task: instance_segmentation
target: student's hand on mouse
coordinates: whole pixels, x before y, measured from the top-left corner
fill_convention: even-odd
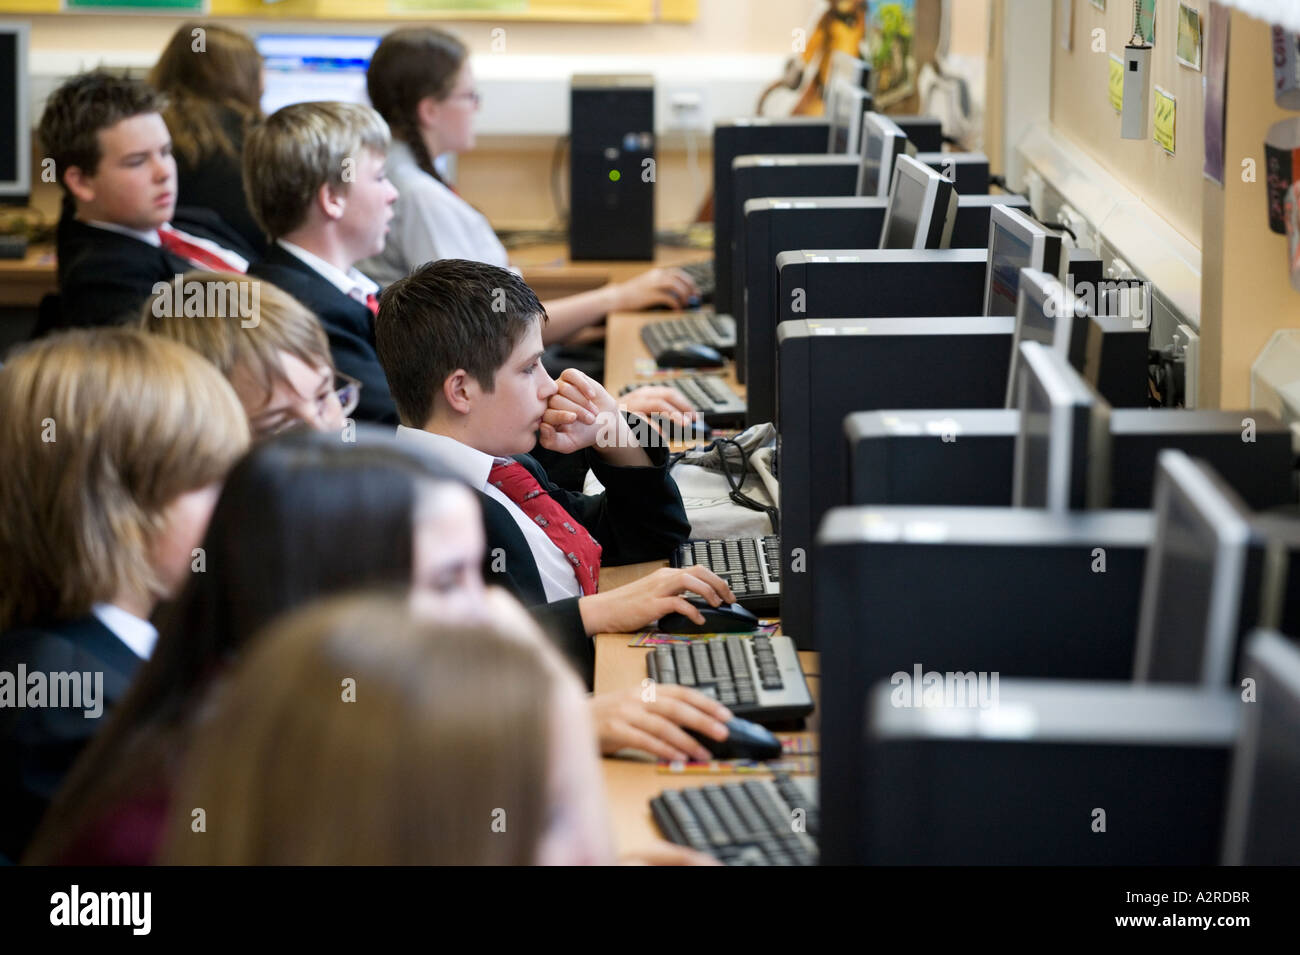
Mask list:
[[[649,625],[664,615],[673,612],[681,613],[702,626],[705,621],[699,610],[688,601],[683,590],[701,596],[712,606],[735,602],[735,596],[725,580],[705,567],[695,565],[685,568],[661,568],[635,582],[610,590],[579,598],[579,610],[587,633],[631,633]]]
[[[618,860],[618,865],[683,866],[706,866],[723,865],[720,861],[711,856],[686,847],[660,840],[653,845],[637,851],[620,856]]]
[[[688,425],[699,417],[699,413],[678,389],[666,386],[648,386],[635,389],[621,398],[622,405],[626,410],[649,418],[652,415],[660,415],[683,427]]]
[[[728,733],[724,723],[733,717],[727,708],[694,689],[676,685],[656,684],[596,695],[589,699],[590,711],[596,726],[602,755],[610,755],[624,748],[635,748],[662,759],[674,761],[707,761],[712,757],[706,748],[684,731],[683,726],[719,741],[727,739]]]
[[[699,288],[686,272],[675,268],[654,268],[625,281],[611,286],[612,300],[611,311],[643,311],[660,305],[676,310],[685,307],[690,300],[699,296]]]

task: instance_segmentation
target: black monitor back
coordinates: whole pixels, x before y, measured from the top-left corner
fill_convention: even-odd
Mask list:
[[[849,505],[1011,506],[1014,449],[1019,427],[1019,412],[1011,409],[968,410],[946,409],[933,411],[897,410],[852,413],[844,419],[849,459]]]
[[[776,256],[783,251],[806,249],[858,249],[878,245],[887,202],[876,198],[839,197],[795,198],[757,198],[746,202],[743,270],[744,290],[737,319],[737,376],[748,385],[749,422],[771,421],[775,414],[775,338]],[[960,195],[950,248],[986,249],[991,206],[1005,203],[1029,214],[1028,200],[1017,196]]]
[[[907,136],[910,143],[920,152],[940,152],[943,147],[942,121],[935,117],[919,115],[896,115],[890,114],[888,118],[895,122]]]
[[[1160,688],[1047,680],[1001,680],[998,713],[964,710],[939,713],[892,705],[890,684],[872,691],[869,737],[860,747],[866,793],[861,814],[842,830],[839,817],[822,813],[822,862],[898,865],[1212,865],[1219,860],[1227,775],[1242,705],[1229,691],[1211,693],[1188,687]],[[953,718],[937,728],[939,715]]]
[[[1144,408],[1149,406],[1148,365],[1149,324],[1131,319],[1093,315],[1088,321],[1086,355],[1083,376],[1114,408],[1130,407]]]
[[[782,251],[776,256],[777,322],[814,318],[945,316],[973,316],[982,314],[988,251],[981,249],[919,250],[820,249]],[[987,407],[1004,405],[1006,380],[1004,376],[1002,398]]]
[[[1160,450],[1175,449],[1205,460],[1222,476],[1254,511],[1296,503],[1293,487],[1294,460],[1289,429],[1270,412],[1261,409],[1226,411],[1203,409],[1126,409],[1112,409],[1110,424],[1111,465],[1109,506],[1116,508],[1151,507],[1157,458]]]
[[[894,318],[788,322],[778,328],[778,469],[782,566],[782,629],[804,649],[815,649],[812,621],[813,537],[818,521],[828,508],[848,503],[848,457],[843,421],[849,413],[867,409],[996,408],[1007,378],[1014,318],[968,316],[944,318]]]
[[[734,212],[732,182],[732,163],[737,156],[760,153],[813,154],[827,152],[830,123],[823,117],[792,117],[783,119],[739,118],[720,122],[715,125],[713,141],[714,260],[716,288],[713,302],[718,313],[735,315],[732,299],[732,256]]]
[[[824,833],[849,831],[863,812],[861,745],[868,688],[900,671],[910,673],[918,663],[927,671],[998,672],[1002,678],[1024,676],[1084,680],[1131,680],[1145,557],[1153,532],[1151,513],[1106,511],[1055,513],[1035,509],[987,508],[863,507],[836,509],[827,514],[817,535],[814,632],[821,655],[821,801]],[[825,863],[852,861],[828,841],[822,853]]]

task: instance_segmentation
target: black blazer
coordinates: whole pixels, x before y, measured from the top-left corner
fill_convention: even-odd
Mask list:
[[[56,242],[60,308],[49,324],[37,328],[35,335],[70,327],[133,323],[157,282],[172,282],[176,275],[196,268],[186,259],[133,237],[87,225],[65,214],[58,225]],[[217,243],[251,262],[257,259],[255,252],[214,213],[205,209],[178,208],[171,224],[182,231]]]
[[[563,508],[579,521],[602,546],[602,567],[668,558],[691,531],[680,494],[667,469],[667,449],[661,446],[645,449],[652,460],[652,467],[628,468],[609,465],[590,448],[581,453],[607,492],[596,497],[574,493],[549,481],[546,471],[529,455],[515,456]],[[488,581],[505,587],[527,606],[591,688],[594,680],[594,644],[583,628],[577,597],[549,603],[535,562],[525,538],[506,506],[480,492],[487,540],[484,574]]]
[[[0,807],[0,855],[17,862],[70,767],[128,690],[130,682],[143,661],[92,614],[76,620],[16,629],[0,635],[0,671],[17,677],[19,664],[24,665],[27,673],[87,672],[103,674],[103,712],[96,718],[87,718],[82,708],[19,708],[8,705],[0,708]]]
[[[396,425],[399,421],[383,369],[379,362],[375,348],[373,317],[368,308],[345,294],[329,281],[300,260],[277,245],[272,245],[264,261],[250,269],[250,273],[273,283],[316,314],[327,334],[333,359],[337,369],[361,381],[363,385],[355,420]]]
[[[214,107],[220,123],[235,150],[234,157],[218,152],[202,157],[197,163],[191,163],[179,150],[175,153],[178,187],[178,201],[188,207],[197,207],[214,211],[261,259],[270,251],[265,234],[257,224],[249,210],[242,177],[241,156],[244,139],[244,121],[236,111],[219,105]]]

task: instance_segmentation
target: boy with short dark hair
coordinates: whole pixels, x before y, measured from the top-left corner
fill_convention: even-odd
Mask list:
[[[113,324],[131,321],[156,284],[195,268],[245,273],[255,253],[214,213],[200,209],[176,210],[177,176],[169,133],[160,113],[162,99],[143,83],[97,70],[68,80],[49,97],[37,133],[47,156],[53,160],[59,182],[72,201],[73,214],[61,220],[56,238],[61,309],[41,331],[73,326]],[[184,231],[171,225],[174,217],[184,225]]]
[[[540,361],[545,312],[533,291],[512,271],[477,262],[449,258],[422,266],[384,291],[375,325],[377,346],[402,423],[398,435],[430,448],[481,493],[488,541],[485,574],[503,584],[539,615],[590,685],[595,655],[590,637],[599,632],[631,632],[674,610],[703,623],[703,618],[681,593],[690,590],[714,605],[736,599],[724,581],[704,568],[662,569],[633,584],[607,591],[599,590],[599,567],[667,558],[691,530],[677,489],[667,470],[667,449],[657,441],[643,448],[640,436],[653,433],[640,418],[622,415],[615,399],[596,381],[571,368],[552,380]],[[581,452],[606,491],[597,497],[568,492],[551,483],[542,467],[527,454],[539,437],[543,448],[566,454]]]

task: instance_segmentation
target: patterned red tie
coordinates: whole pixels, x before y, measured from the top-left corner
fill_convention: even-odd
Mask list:
[[[373,292],[366,295],[365,304],[373,316],[377,316],[379,308],[379,299]]]
[[[242,273],[247,271],[232,261],[228,261],[216,253],[189,240],[176,230],[169,227],[157,230],[162,247],[200,267],[213,271]]]
[[[584,595],[597,594],[602,547],[539,483],[523,465],[515,461],[506,464],[494,464],[489,475],[489,482],[498,488],[530,518],[539,525],[570,562]]]

